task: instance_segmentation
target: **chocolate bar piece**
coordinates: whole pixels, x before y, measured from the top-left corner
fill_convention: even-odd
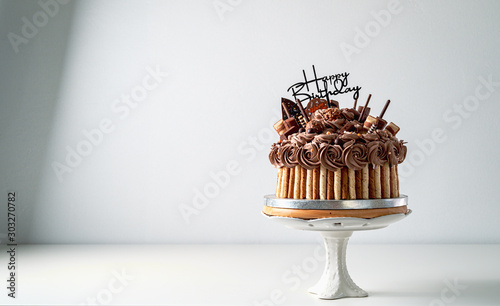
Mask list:
[[[277,130],[281,140],[285,140],[291,135],[298,132],[300,128],[295,118],[289,118],[289,119],[284,120],[282,125],[278,126],[279,131]]]
[[[368,115],[365,121],[364,122],[364,128],[368,129],[368,130],[373,126],[377,124],[377,118],[371,117],[373,116]]]
[[[385,130],[389,132],[394,136],[398,133],[400,129],[397,125],[392,122],[390,122],[385,128]]]
[[[286,128],[283,120],[281,119],[273,125],[274,128],[279,135],[282,135],[286,130]]]
[[[358,121],[362,123],[366,120],[369,115],[371,108],[369,107],[366,108],[366,111],[362,111],[364,110],[364,107],[359,105],[358,110],[360,112],[360,116]]]
[[[386,123],[388,122],[383,119],[379,117],[378,119],[377,117],[377,129],[381,129],[380,130],[384,129],[384,127],[388,124]]]
[[[299,129],[299,126],[295,118],[291,117],[293,118],[286,119],[284,122],[285,129],[288,130],[294,128]]]

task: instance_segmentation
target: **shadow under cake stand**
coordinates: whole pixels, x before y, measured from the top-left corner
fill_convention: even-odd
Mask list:
[[[326,252],[326,262],[323,274],[317,284],[310,288],[309,292],[321,299],[336,299],[350,297],[365,297],[369,294],[357,286],[348,274],[346,263],[346,251],[348,240],[354,231],[381,229],[404,218],[412,212],[409,208],[407,213],[394,214],[371,218],[337,217],[330,218],[308,219],[264,215],[270,219],[292,229],[302,230],[317,231],[323,236]],[[405,194],[397,198],[385,199],[353,200],[304,200],[277,198],[273,195],[267,195],[265,199],[265,206],[280,208],[325,210],[344,209],[365,209],[398,207],[407,205],[408,198]]]

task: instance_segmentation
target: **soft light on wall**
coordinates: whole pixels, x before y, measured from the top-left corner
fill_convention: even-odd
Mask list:
[[[424,243],[491,243],[500,241],[495,216],[500,213],[496,188],[500,147],[493,135],[499,130],[495,117],[500,109],[498,102],[499,40],[494,31],[499,27],[497,3],[464,1],[421,2],[411,1],[231,1],[44,1],[2,2],[0,7],[2,32],[0,82],[1,108],[0,141],[2,193],[13,190],[19,194],[19,242],[38,243],[302,243],[317,238],[309,233],[294,232],[265,220],[260,214],[264,195],[273,192],[276,172],[266,159],[271,144],[278,139],[271,125],[278,120],[280,96],[290,97],[287,88],[302,78],[302,70],[310,71],[313,64],[321,74],[349,72],[350,83],[362,85],[361,96],[373,95],[372,107],[380,110],[387,99],[394,101],[385,116],[402,127],[399,137],[408,141],[409,154],[403,173],[402,192],[409,195],[413,216],[385,231],[369,232],[353,237],[353,242]],[[338,98],[342,107],[350,106],[353,100],[347,95]]]

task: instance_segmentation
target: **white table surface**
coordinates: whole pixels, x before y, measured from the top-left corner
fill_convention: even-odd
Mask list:
[[[251,305],[255,306],[290,305],[500,305],[500,245],[349,245],[347,252],[348,269],[354,281],[370,295],[365,298],[330,300],[319,300],[307,293],[307,288],[313,285],[320,277],[324,261],[323,246],[319,244],[306,245],[17,245],[17,299],[8,298],[6,286],[8,257],[6,245],[1,245],[0,268],[2,285],[0,300],[1,305],[47,304],[52,305],[102,305],[107,304],[128,305]]]

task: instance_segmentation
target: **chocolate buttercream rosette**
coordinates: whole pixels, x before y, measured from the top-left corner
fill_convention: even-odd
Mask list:
[[[351,141],[351,142],[345,144],[342,158],[346,166],[351,169],[357,171],[363,169],[368,163],[368,151],[365,144],[357,143]]]
[[[343,153],[343,148],[339,145],[333,145],[325,143],[322,143],[319,152],[321,164],[328,170],[333,171],[340,169],[345,166],[345,164],[342,157]]]
[[[319,156],[319,146],[315,143],[309,143],[298,149],[297,154],[297,159],[300,166],[308,170],[312,170],[317,168],[320,166],[321,162]]]
[[[290,143],[281,147],[279,151],[278,150],[279,159],[283,165],[284,166],[290,168],[295,167],[298,163],[296,156],[296,150],[299,148],[295,145]]]

